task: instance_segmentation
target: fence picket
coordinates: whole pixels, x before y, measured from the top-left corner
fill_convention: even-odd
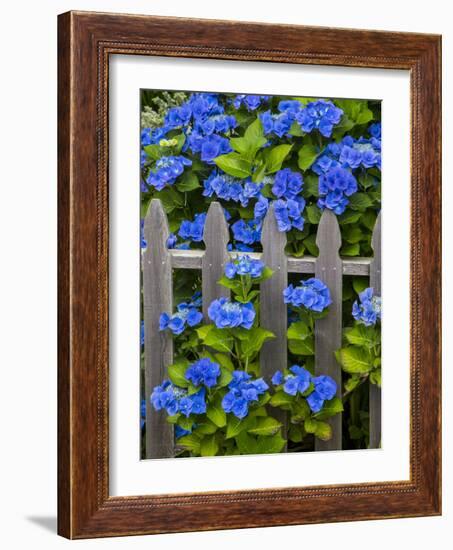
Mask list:
[[[370,384],[369,395],[369,406],[370,418],[369,422],[370,434],[369,448],[379,448],[381,440],[381,388],[373,384]],[[370,285],[374,290],[375,294],[381,296],[381,213],[379,213],[374,227],[371,245],[374,253],[374,257],[370,267]]]
[[[276,370],[287,367],[287,310],[281,296],[288,282],[288,272],[313,273],[327,284],[331,292],[332,302],[328,315],[315,323],[315,373],[330,375],[338,383],[338,396],[342,395],[341,370],[334,357],[334,351],[342,346],[342,273],[351,274],[370,275],[370,284],[377,294],[381,295],[381,214],[377,218],[372,238],[373,258],[340,259],[341,234],[336,216],[329,209],[323,212],[318,228],[316,240],[319,250],[319,257],[289,258],[285,255],[286,234],[278,231],[272,204],[264,220],[261,240],[264,252],[250,255],[259,258],[274,271],[273,277],[261,284],[260,325],[274,333],[276,338],[264,344],[260,357],[262,375],[269,380]],[[216,283],[223,275],[225,264],[236,254],[228,252],[229,230],[220,202],[212,202],[209,208],[203,235],[206,250],[168,251],[166,244],[169,233],[168,221],[160,200],[153,198],[145,220],[144,235],[148,245],[142,256],[145,335],[145,389],[147,401],[146,414],[146,458],[174,457],[174,435],[172,425],[166,422],[165,413],[152,409],[149,400],[152,389],[166,378],[166,366],[173,362],[173,342],[171,334],[159,331],[159,316],[162,311],[173,312],[173,291],[172,268],[202,269],[203,318],[208,322],[207,310],[211,301],[221,296],[230,297],[230,291]],[[370,448],[379,448],[381,436],[381,389],[371,384],[370,389]],[[333,430],[333,438],[325,443],[316,439],[315,450],[337,450],[342,448],[341,414],[329,420]],[[274,410],[272,414],[287,426],[286,412]]]
[[[334,351],[341,347],[342,337],[342,261],[339,255],[339,250],[341,246],[341,235],[336,215],[331,211],[326,209],[323,213],[318,228],[316,242],[319,249],[319,254],[315,266],[315,276],[320,279],[329,287],[332,300],[328,315],[315,323],[315,375],[325,374],[330,376],[338,383],[337,395],[341,398],[342,384],[341,368],[336,361]],[[328,441],[322,441],[316,438],[315,449],[319,451],[324,450],[337,450],[342,448],[342,414],[337,414],[328,421],[332,428],[333,432],[332,438]]]
[[[211,302],[221,296],[230,297],[230,291],[217,283],[224,273],[224,266],[230,259],[227,248],[229,240],[229,230],[222,207],[219,202],[212,202],[208,210],[204,228],[203,238],[206,248],[205,252],[202,258],[202,288],[203,314],[205,322],[208,322],[208,308]]]
[[[174,455],[174,441],[173,426],[166,421],[165,411],[156,411],[152,408],[149,398],[154,387],[162,382],[166,376],[166,367],[173,362],[173,344],[172,335],[167,331],[159,332],[159,317],[161,312],[173,312],[173,294],[171,257],[166,244],[169,234],[168,221],[160,200],[153,199],[145,219],[144,230],[144,235],[148,245],[142,256],[143,268],[143,287],[145,338],[145,383],[146,405],[146,458],[157,458],[170,457]]]
[[[281,370],[287,367],[287,307],[283,300],[283,291],[286,287],[288,282],[287,269],[287,258],[285,253],[286,233],[278,231],[274,213],[274,205],[271,205],[263,222],[261,241],[263,249],[262,261],[275,272],[271,278],[261,283],[260,302],[260,323],[262,327],[273,332],[276,338],[269,341],[264,344],[260,354],[261,374],[269,381],[277,369]],[[278,409],[273,409],[270,414],[282,423],[284,432],[287,424],[287,413]]]

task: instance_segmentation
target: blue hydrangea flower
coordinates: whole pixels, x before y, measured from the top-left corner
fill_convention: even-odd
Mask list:
[[[381,124],[380,122],[376,122],[376,123],[371,124],[368,129],[369,134],[374,138],[378,139],[379,141],[381,138]]]
[[[314,390],[306,399],[309,406],[312,412],[315,413],[319,412],[322,408],[326,400],[330,400],[335,396],[337,389],[337,384],[331,377],[323,375],[317,377],[313,377],[311,381],[314,385]]]
[[[270,96],[261,95],[245,94],[240,94],[235,97],[233,101],[233,105],[235,109],[239,109],[241,106],[245,106],[249,111],[253,111],[257,109],[264,102],[268,101]]]
[[[334,126],[339,123],[343,114],[342,109],[338,108],[331,101],[320,100],[308,103],[308,104],[296,114],[296,119],[303,131],[309,133],[317,129],[324,137],[331,137]]]
[[[232,115],[216,115],[208,117],[204,120],[199,121],[196,126],[196,130],[203,133],[205,135],[210,135],[216,133],[228,133],[238,125],[236,118]]]
[[[186,102],[180,106],[169,109],[166,115],[164,120],[165,126],[171,129],[179,128],[187,126],[190,122],[192,117],[192,111],[190,107]]]
[[[177,237],[174,233],[170,233],[169,237],[167,238],[166,245],[168,249],[174,249],[177,243]]]
[[[228,262],[225,267],[225,274],[227,278],[232,279],[237,275],[243,276],[244,275],[249,275],[253,278],[257,278],[261,276],[264,268],[264,263],[259,260],[255,260],[251,258],[247,255],[243,255],[231,262]]]
[[[319,191],[320,197],[317,203],[320,209],[328,208],[338,215],[343,213],[346,207],[349,202],[348,197],[357,191],[358,187],[355,177],[347,170],[341,167],[334,167],[325,174],[322,174],[319,178]]]
[[[208,315],[218,328],[227,328],[242,327],[248,329],[252,327],[256,314],[253,304],[249,302],[244,304],[237,302],[233,302],[222,296],[221,298],[212,302],[208,309]]]
[[[373,288],[367,288],[359,294],[359,301],[355,301],[353,305],[352,312],[354,319],[366,326],[370,326],[375,325],[378,320],[381,320],[381,309],[382,305],[381,301],[381,297],[375,296]]]
[[[281,138],[288,133],[290,129],[293,122],[294,118],[287,110],[278,114],[273,114],[269,111],[265,112],[260,114],[259,116],[263,126],[264,134],[267,135],[273,133]]]
[[[259,195],[258,199],[254,206],[254,214],[255,220],[257,220],[259,224],[264,218],[266,214],[269,207],[269,200],[262,195]]]
[[[280,112],[284,112],[288,114],[294,120],[296,116],[300,111],[302,107],[302,104],[297,100],[281,100],[278,105],[278,109]]]
[[[222,400],[222,407],[225,412],[234,414],[237,418],[242,419],[246,417],[249,411],[250,403],[258,401],[259,397],[267,391],[269,387],[262,378],[252,380],[251,375],[243,371],[232,371],[233,378],[228,386],[229,390]]]
[[[225,154],[232,151],[228,138],[223,137],[216,134],[213,134],[206,137],[202,142],[200,151],[201,153],[201,160],[209,164],[214,164],[214,160],[217,156]]]
[[[159,323],[159,330],[164,330],[169,329],[176,335],[181,334],[187,327],[193,327],[201,323],[203,317],[198,308],[202,307],[197,295],[197,297],[188,302],[182,302],[177,305],[177,311],[171,316],[165,312],[160,314]]]
[[[294,228],[302,231],[304,227],[304,217],[301,215],[305,207],[305,199],[298,197],[295,199],[290,199],[286,200],[280,199],[274,201],[274,211],[278,229],[281,232],[287,232]]]
[[[291,284],[283,291],[284,302],[290,304],[294,307],[304,307],[307,309],[317,312],[321,312],[331,304],[332,302],[329,289],[322,281],[316,278],[312,278],[300,282],[299,286],[295,287]]]
[[[280,371],[276,371],[272,378],[272,383],[276,386],[282,386],[283,391],[288,394],[294,396],[306,393],[312,385],[312,390],[308,396],[304,396],[312,412],[316,413],[322,409],[324,402],[333,398],[337,391],[337,384],[331,377],[323,375],[314,377],[305,368],[298,365],[293,365],[289,370],[289,374],[285,375]]]
[[[298,393],[302,394],[307,391],[310,386],[311,378],[311,374],[305,368],[298,365],[294,365],[290,367],[290,373],[284,377],[283,390],[286,393],[293,396]]]
[[[180,388],[176,386],[170,381],[166,380],[159,386],[155,387],[150,397],[151,404],[157,411],[165,409],[168,415],[172,416],[178,413],[180,413],[187,417],[191,414],[202,414],[206,412],[206,405],[205,398],[206,392],[204,386],[195,394],[189,395],[186,389]]]
[[[262,184],[255,184],[248,180],[244,182],[226,174],[214,170],[207,179],[203,182],[204,188],[203,195],[209,197],[213,196],[214,193],[220,198],[226,201],[240,202],[241,206],[246,207],[251,199],[252,198],[258,197],[263,186]]]
[[[356,169],[360,166],[367,168],[376,167],[380,168],[381,164],[381,156],[380,149],[374,147],[371,141],[360,138],[360,139],[349,144],[343,144],[339,160],[342,166],[346,168]]]
[[[242,219],[238,219],[231,227],[233,234],[235,240],[247,245],[251,245],[259,241],[261,236],[261,224],[255,220],[251,220],[247,222]]]
[[[173,185],[178,176],[182,174],[185,166],[192,166],[192,161],[182,156],[169,156],[160,158],[156,163],[154,170],[151,170],[146,181],[148,185],[160,191],[167,185]]]
[[[166,126],[153,129],[149,128],[144,128],[141,132],[141,144],[143,148],[148,145],[157,144],[163,139],[165,138],[170,128]]]
[[[143,346],[145,341],[145,327],[143,319],[141,322],[140,329],[140,342],[141,346]]]
[[[196,386],[203,385],[208,388],[214,387],[221,373],[219,365],[208,358],[201,358],[188,367],[185,373],[185,378]]]
[[[203,238],[203,234],[204,226],[206,219],[206,213],[200,213],[196,214],[193,221],[188,220],[184,220],[181,224],[178,234],[182,239],[190,240],[196,242],[200,242]]]
[[[289,167],[281,170],[276,173],[272,189],[272,193],[279,198],[294,199],[299,195],[303,188],[303,179],[301,173],[292,171]]]

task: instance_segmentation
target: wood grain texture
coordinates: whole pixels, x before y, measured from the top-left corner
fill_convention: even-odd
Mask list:
[[[440,514],[441,509],[440,468],[441,390],[440,365],[441,277],[440,236],[441,214],[440,37],[427,34],[399,33],[140,16],[73,12],[59,16],[59,378],[59,533],[69,538],[76,538],[369,519]],[[410,481],[195,494],[124,497],[109,497],[108,460],[108,61],[110,54],[187,57],[365,67],[410,70],[411,82],[411,446]]]
[[[369,448],[379,448],[381,443],[381,417],[382,413],[381,409],[382,405],[381,387],[370,383],[369,394],[369,406],[370,416],[369,427],[370,433]],[[374,229],[371,244],[374,254],[373,260],[370,266],[370,285],[374,290],[375,295],[381,296],[381,213],[378,214]]]
[[[204,250],[187,250],[173,249],[170,250],[173,268],[190,269],[201,269]],[[343,274],[348,275],[355,275],[368,276],[370,265],[372,258],[368,257],[357,257],[353,258],[347,257],[342,258],[343,268]],[[302,273],[307,274],[314,273],[315,267],[316,257],[308,256],[302,257],[287,257],[288,273]],[[254,259],[261,259],[262,253],[257,252],[247,254]],[[230,258],[236,256],[237,251],[229,253]]]
[[[144,233],[145,239],[148,244],[142,256],[143,276],[143,302],[145,333],[145,385],[146,407],[146,458],[162,458],[174,456],[174,426],[166,421],[166,415],[164,411],[156,411],[152,406],[149,398],[154,388],[162,383],[166,377],[166,368],[173,363],[173,336],[169,330],[159,331],[159,322],[160,314],[166,311],[170,316],[173,312],[173,284],[171,258],[166,243],[170,234],[167,217],[163,209],[161,201],[157,199],[152,199],[144,224]]]
[[[223,296],[228,298],[230,295],[230,290],[216,283],[224,275],[224,267],[229,259],[229,255],[227,251],[227,247],[229,239],[229,231],[222,207],[219,202],[212,202],[208,210],[203,233],[203,238],[206,248],[205,253],[202,258],[202,305],[204,321],[209,323],[208,310],[209,306],[213,300]]]
[[[339,250],[341,246],[341,237],[340,230],[336,215],[332,211],[325,209],[320,220],[316,240],[319,252],[315,268],[315,276],[324,282],[329,287],[332,302],[329,307],[327,316],[315,322],[315,375],[327,375],[334,379],[337,385],[337,396],[341,398],[342,388],[342,370],[335,358],[334,352],[341,347],[342,339],[342,291],[343,287],[342,268],[342,261],[339,255]],[[342,449],[342,414],[338,414],[328,420],[333,432],[331,440],[325,441],[315,438],[315,450],[321,451],[336,450]]]
[[[288,286],[287,265],[287,258],[285,252],[285,248],[287,240],[285,232],[278,231],[277,223],[275,217],[273,204],[271,204],[264,219],[261,237],[261,241],[263,249],[262,260],[266,266],[273,270],[273,274],[271,278],[261,283],[260,302],[260,326],[274,333],[275,338],[264,343],[260,356],[261,375],[265,377],[269,384],[274,373],[287,367],[288,350],[287,345],[287,305],[283,300],[283,291]],[[270,407],[270,414],[282,423],[284,434],[287,426],[287,413],[282,410]],[[282,452],[286,451],[285,447]]]

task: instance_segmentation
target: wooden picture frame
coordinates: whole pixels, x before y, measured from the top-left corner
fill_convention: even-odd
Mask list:
[[[441,233],[441,38],[436,35],[355,30],[81,12],[70,12],[59,16],[58,40],[59,56],[58,150],[59,265],[58,284],[59,299],[58,394],[58,533],[68,538],[80,538],[298,524],[436,515],[441,514]],[[108,395],[109,375],[108,196],[108,118],[109,58],[110,54],[204,58],[410,70],[411,102],[411,263],[410,387],[411,391],[410,480],[359,484],[126,497],[109,496],[109,454]]]

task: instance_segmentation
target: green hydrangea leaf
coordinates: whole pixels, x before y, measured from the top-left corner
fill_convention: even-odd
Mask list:
[[[318,150],[315,146],[311,145],[304,145],[299,149],[298,156],[298,165],[300,169],[304,171],[308,169],[314,162],[319,154]]]
[[[282,425],[279,421],[271,417],[261,417],[256,420],[256,425],[248,430],[248,433],[255,435],[273,435],[277,433],[280,429]]]
[[[369,372],[372,370],[373,366],[370,360],[369,354],[362,348],[352,346],[350,347],[342,348],[336,351],[335,353],[337,360],[344,370],[350,374],[364,374]]]

